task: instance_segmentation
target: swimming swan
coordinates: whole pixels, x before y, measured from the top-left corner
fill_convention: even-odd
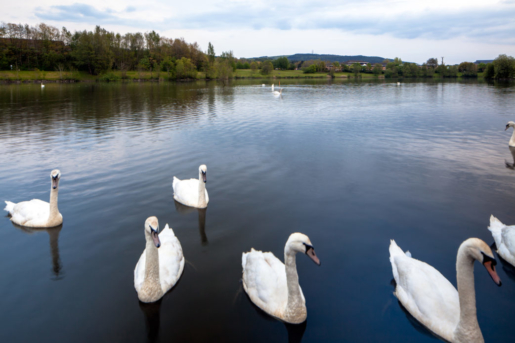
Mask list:
[[[307,310],[305,304],[305,299],[299,283],[296,265],[296,256],[297,252],[305,253],[319,266],[320,262],[308,237],[301,233],[292,233],[286,243],[284,250],[285,265],[270,252],[257,251],[252,248],[250,252],[242,254],[242,262],[243,272],[242,279],[244,289],[253,303],[268,314],[287,323],[298,324],[304,322],[307,317]]]
[[[510,121],[506,124],[505,131],[510,127],[514,128],[514,130],[510,139],[509,144],[510,147],[515,147],[515,122],[511,121]]]
[[[492,215],[490,218],[490,225],[488,228],[491,232],[496,244],[497,248],[497,252],[501,257],[515,267],[515,226],[507,226],[500,222],[497,218]]]
[[[273,93],[274,90],[274,84],[272,84],[271,89]]]
[[[205,185],[207,181],[206,177],[207,169],[206,165],[200,165],[199,168],[199,179],[180,180],[174,176],[173,183],[174,199],[180,203],[189,206],[197,208],[206,208],[209,201],[209,197]]]
[[[484,342],[482,334],[477,320],[474,281],[474,260],[481,262],[485,267],[496,284],[500,287],[501,281],[494,268],[496,264],[492,251],[484,241],[476,238],[469,238],[460,245],[457,257],[457,274],[458,292],[454,287],[441,273],[431,266],[418,260],[411,258],[411,254],[403,252],[393,239],[389,248],[393,274],[396,282],[395,295],[410,314],[426,327],[437,335],[449,342]]]
[[[173,230],[167,224],[159,235],[159,228],[158,219],[153,216],[146,219],[144,228],[146,241],[146,247],[137,263],[134,272],[134,285],[140,301],[146,303],[154,302],[158,300],[176,284],[183,272],[185,260],[180,242],[174,234]]]
[[[16,224],[27,227],[46,228],[59,226],[63,222],[63,218],[58,209],[58,190],[61,174],[59,170],[56,169],[51,172],[51,182],[50,203],[45,202],[37,199],[21,202],[16,204],[9,201],[5,201],[6,205],[5,209],[11,216],[11,221]]]

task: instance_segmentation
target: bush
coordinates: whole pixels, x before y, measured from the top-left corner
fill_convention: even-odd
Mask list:
[[[317,66],[314,64],[310,65],[309,67],[303,68],[303,73],[307,73],[305,74],[312,73],[316,73],[317,71]]]
[[[109,82],[112,81],[116,81],[120,80],[120,76],[116,75],[115,73],[111,71],[112,72],[108,72],[100,76],[99,79],[101,81]]]
[[[261,74],[263,75],[267,75],[271,74],[274,68],[273,65],[271,61],[264,61],[261,68]]]

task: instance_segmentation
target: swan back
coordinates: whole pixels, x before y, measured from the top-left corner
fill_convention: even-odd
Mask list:
[[[205,187],[207,180],[207,169],[206,165],[201,165],[199,168],[199,179],[181,180],[174,176],[173,183],[174,199],[180,203],[189,206],[199,208],[205,208],[209,202],[209,198],[207,190]]]
[[[441,273],[431,266],[425,263],[410,257],[400,249],[393,239],[390,245],[390,261],[392,265],[392,270],[396,283],[396,287],[395,294],[404,307],[420,322],[429,329],[448,341],[452,340],[454,330],[458,324],[460,311],[458,292],[454,287]]]

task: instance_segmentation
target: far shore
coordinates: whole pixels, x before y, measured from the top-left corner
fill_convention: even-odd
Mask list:
[[[142,72],[134,71],[128,71],[124,73],[120,71],[113,71],[99,75],[92,75],[86,72],[80,71],[65,71],[61,72],[57,71],[0,71],[0,83],[8,84],[15,83],[64,83],[87,82],[154,82],[179,81],[208,80],[202,72],[197,73],[196,79],[178,79],[170,78],[166,72],[154,72],[146,71]],[[258,72],[253,72],[249,69],[238,69],[233,74],[233,79],[328,79],[332,77],[326,73],[311,73],[307,74],[300,70],[274,70],[271,75],[263,75]],[[345,72],[338,72],[333,74],[335,79],[353,79],[357,77],[353,73]],[[376,76],[368,73],[359,73],[358,79],[384,79],[385,75],[380,75]],[[482,73],[478,73],[478,78],[483,78]],[[435,78],[440,79],[439,75],[436,73]],[[391,78],[392,82],[397,79]],[[460,74],[458,78],[462,78]]]

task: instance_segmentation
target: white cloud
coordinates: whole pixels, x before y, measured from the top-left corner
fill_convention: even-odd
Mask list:
[[[92,29],[96,24],[120,33],[155,30],[169,37],[183,37],[188,41],[197,41],[204,49],[209,41],[213,42],[217,52],[233,50],[237,56],[255,56],[289,54],[314,50],[319,53],[372,55],[386,57],[398,56],[407,60],[421,63],[431,56],[445,56],[448,63],[495,57],[501,53],[515,55],[515,0],[485,1],[472,0],[466,1],[431,0],[432,2],[359,0],[340,1],[332,0],[321,2],[303,0],[287,3],[270,0],[221,0],[195,2],[152,0],[145,3],[138,1],[105,1],[93,0],[86,3],[70,3],[59,0],[49,0],[43,5],[35,0],[27,0],[19,4],[7,3],[3,5],[8,15],[0,19],[7,22],[12,21],[32,24],[43,22],[60,27],[65,26],[69,29]]]

